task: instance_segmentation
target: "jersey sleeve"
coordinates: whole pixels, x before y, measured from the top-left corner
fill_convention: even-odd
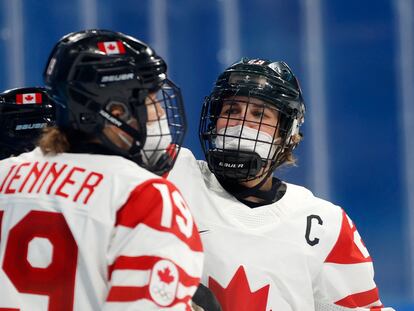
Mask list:
[[[358,232],[356,227],[346,213],[342,210],[342,222],[339,234],[335,244],[324,261],[318,280],[317,287],[316,310],[325,311],[355,310],[384,311],[390,311],[395,309],[384,307],[380,300],[379,292],[374,280],[374,270],[372,260],[369,253]]]
[[[138,186],[131,194],[127,202],[117,213],[114,235],[109,251],[108,259],[109,263],[108,269],[109,289],[104,310],[161,310],[165,308],[169,310],[189,310],[191,298],[197,289],[201,276],[203,260],[202,246],[198,231],[186,203],[174,185],[164,179],[152,179]]]

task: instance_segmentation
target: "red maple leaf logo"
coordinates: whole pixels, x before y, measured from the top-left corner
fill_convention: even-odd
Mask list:
[[[115,48],[116,47],[112,44],[111,44],[106,47],[110,50],[114,50]]]
[[[171,273],[170,269],[167,267],[162,270],[160,270],[157,272],[160,279],[160,280],[168,285],[169,284],[174,280],[174,276]]]
[[[243,266],[240,266],[226,288],[222,287],[217,281],[210,277],[208,286],[216,296],[220,303],[223,311],[231,311],[235,310],[242,311],[266,311],[268,293],[270,285],[267,285],[256,291],[252,292],[249,285],[245,271]]]
[[[25,100],[29,101],[33,100],[34,97],[30,95],[26,96],[25,95]]]

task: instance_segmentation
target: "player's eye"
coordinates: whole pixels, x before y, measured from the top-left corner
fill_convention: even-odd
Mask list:
[[[251,117],[252,116],[256,119],[266,119],[270,117],[269,113],[265,111],[267,110],[266,109],[260,108],[254,108],[250,110]]]
[[[232,105],[228,105],[230,106],[225,106],[223,109],[221,114],[224,115],[230,115],[239,114],[240,112],[240,108]]]

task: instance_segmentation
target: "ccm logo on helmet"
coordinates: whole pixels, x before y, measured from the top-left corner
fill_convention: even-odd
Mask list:
[[[134,79],[134,74],[132,73],[126,73],[124,74],[112,75],[102,76],[101,79],[101,83],[112,82],[121,81],[130,80]]]
[[[22,124],[16,125],[15,131],[22,130],[39,129],[41,129],[47,127],[47,123],[34,123],[32,124]]]

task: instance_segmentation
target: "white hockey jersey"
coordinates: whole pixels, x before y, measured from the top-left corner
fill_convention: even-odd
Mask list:
[[[253,208],[244,205],[223,189],[204,161],[197,161],[189,150],[182,149],[177,161],[168,177],[179,189],[189,204],[200,231],[205,253],[205,260],[202,280],[215,294],[225,311],[295,311],[318,310],[324,311],[345,310],[394,310],[382,306],[376,285],[373,279],[374,273],[371,258],[358,233],[354,224],[341,208],[316,197],[305,188],[287,183],[287,193],[278,201],[270,205]]]
[[[56,156],[44,156],[39,149],[0,162],[0,310],[44,311],[133,310],[189,310],[191,298],[198,286],[203,264],[203,253],[199,234],[188,208],[180,194],[170,182],[147,171],[130,161],[117,156],[62,153]]]

